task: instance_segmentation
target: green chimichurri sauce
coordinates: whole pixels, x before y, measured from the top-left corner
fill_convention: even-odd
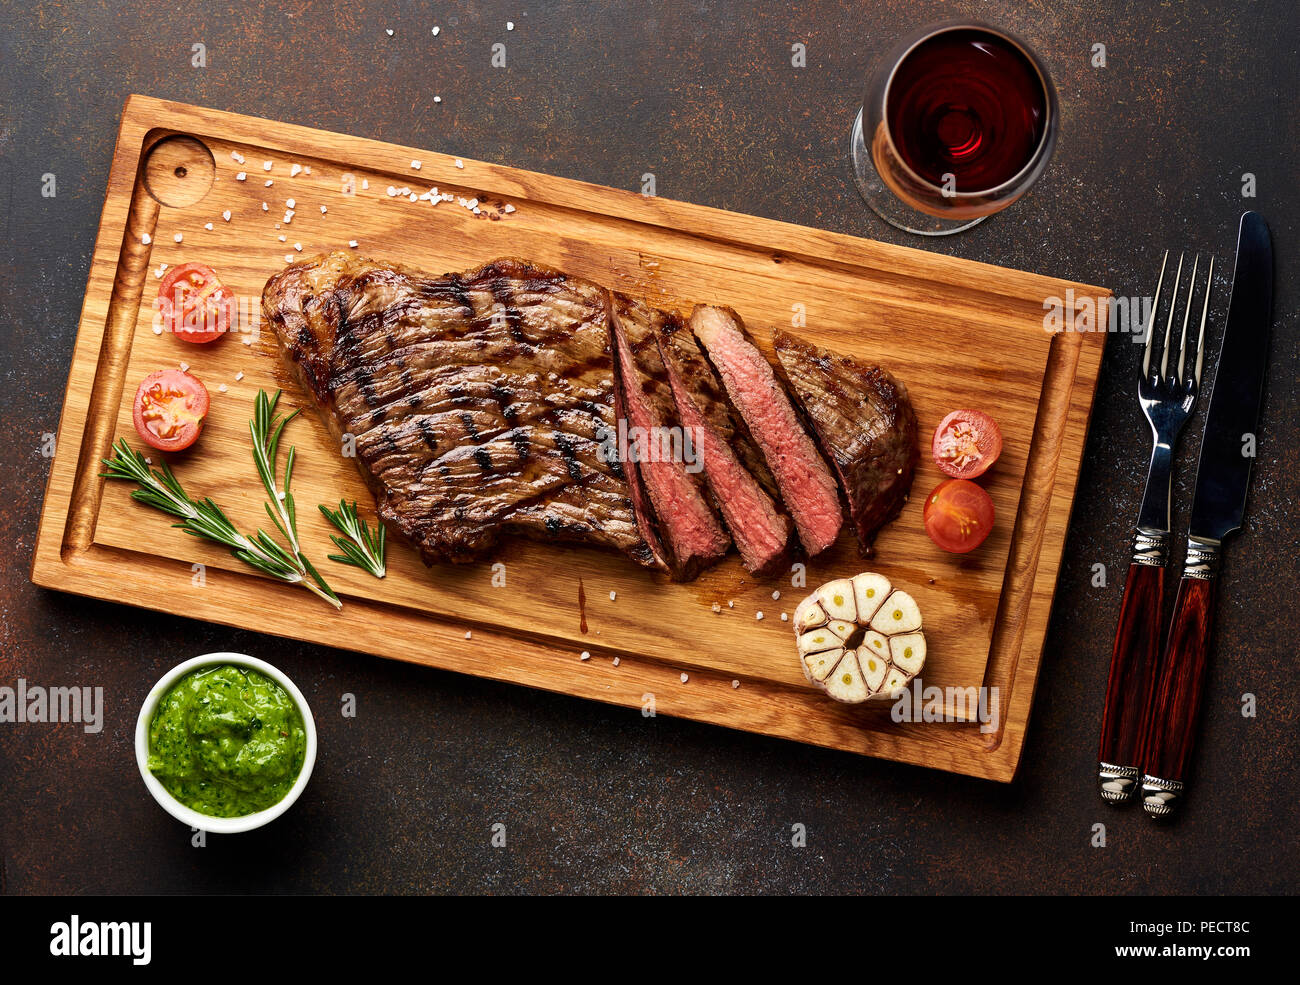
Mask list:
[[[291,696],[279,685],[254,669],[225,664],[197,668],[177,681],[162,697],[150,724],[148,768],[177,800],[201,814],[216,817],[238,817],[264,810],[279,802],[290,790],[304,765],[306,736],[302,715]]]

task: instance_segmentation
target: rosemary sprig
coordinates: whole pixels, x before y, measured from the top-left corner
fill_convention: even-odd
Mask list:
[[[274,470],[280,435],[292,414],[276,422],[273,412],[280,393],[268,399],[264,391],[259,391],[256,415],[253,422],[254,457],[265,486],[276,505],[274,512],[268,502],[266,510],[291,547],[288,551],[260,528],[253,537],[241,534],[222,510],[209,498],[195,500],[187,494],[165,461],[155,470],[121,438],[113,445],[114,457],[102,460],[106,470],[101,477],[135,482],[139,487],[131,493],[132,498],[181,519],[175,526],[196,537],[213,541],[229,548],[233,556],[269,576],[290,584],[300,584],[338,609],[342,603],[300,550],[291,494],[287,491],[292,472],[293,452],[291,448],[285,472],[285,495],[282,503],[275,485]],[[259,431],[258,424],[264,421],[272,425]]]
[[[342,499],[336,512],[323,505],[318,506],[321,512],[344,536],[331,535],[331,539],[343,553],[339,555],[327,555],[331,560],[360,567],[381,580],[386,575],[385,556],[385,527],[378,520],[373,534],[365,520],[358,515],[356,502],[349,504]]]

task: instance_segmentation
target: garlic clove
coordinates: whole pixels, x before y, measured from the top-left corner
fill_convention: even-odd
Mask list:
[[[825,628],[842,640],[847,641],[855,631],[857,627],[855,623],[838,620],[832,620]]]
[[[826,624],[828,617],[814,596],[806,599],[801,603],[796,610],[794,618],[795,631],[798,633],[808,629],[812,629]]]
[[[842,639],[824,628],[805,633],[798,638],[798,650],[801,655],[823,651],[842,647]]]
[[[851,580],[854,588],[854,595],[857,612],[856,618],[859,623],[869,623],[889,594],[892,587],[888,579],[881,575],[869,571],[854,576]]]
[[[856,607],[854,602],[852,582],[846,578],[829,582],[821,587],[816,594],[822,606],[830,618],[852,622],[856,620]]]
[[[893,637],[889,639],[890,658],[894,665],[908,675],[915,676],[923,668],[926,658],[926,639],[923,633],[917,632]]]
[[[870,628],[888,636],[912,632],[920,629],[922,622],[920,610],[916,603],[909,594],[897,589],[890,595],[870,622]]]
[[[826,678],[840,661],[844,652],[842,648],[838,648],[831,650],[806,654],[803,659],[806,676],[813,682],[824,682]]]
[[[825,681],[826,692],[834,699],[849,703],[860,703],[870,696],[861,672],[856,652],[850,650],[845,652],[844,656]]]
[[[882,687],[889,669],[889,664],[887,660],[870,652],[860,651],[859,662],[866,686],[871,693],[875,694]]]

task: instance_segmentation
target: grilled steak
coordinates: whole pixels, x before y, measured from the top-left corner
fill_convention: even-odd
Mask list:
[[[904,386],[881,368],[822,350],[779,330],[774,335],[776,353],[791,392],[810,421],[824,451],[834,464],[846,493],[862,554],[869,557],[877,530],[898,513],[909,491],[919,456],[916,417]]]
[[[719,382],[683,321],[673,317],[659,330],[658,346],[681,424],[696,436],[696,447],[709,488],[748,571],[761,575],[772,573],[787,560],[794,527],[781,511],[763,482],[775,485],[758,449],[734,419]]]
[[[690,325],[769,466],[808,554],[816,555],[834,543],[844,523],[835,478],[802,423],[768,361],[747,337],[738,315],[729,309],[697,305],[691,316]]]
[[[417,546],[426,563],[471,561],[489,551],[504,532],[542,539],[579,541],[617,548],[644,565],[663,566],[659,546],[642,533],[622,464],[602,454],[601,438],[615,426],[613,377],[609,344],[607,294],[601,287],[517,260],[501,259],[472,272],[436,277],[338,252],[290,266],[267,282],[262,304],[288,362],[336,436],[353,435],[358,467],[376,495],[378,514],[388,527]]]
[[[651,506],[675,576],[686,579],[725,556],[731,542],[706,499],[704,481],[699,472],[687,472],[687,462],[699,463],[694,431],[684,430],[656,339],[665,323],[678,317],[617,292],[611,298],[611,326],[614,343],[619,415],[625,422],[630,461],[624,463],[625,469],[638,474]]]

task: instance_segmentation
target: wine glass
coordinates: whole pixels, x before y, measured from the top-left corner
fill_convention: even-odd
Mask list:
[[[851,132],[851,158],[856,184],[867,203],[883,220],[906,232],[930,236],[948,235],[971,227],[1022,197],[1046,167],[1056,141],[1058,112],[1056,90],[1037,56],[1011,33],[975,21],[957,21],[925,28],[901,41],[879,64]]]

